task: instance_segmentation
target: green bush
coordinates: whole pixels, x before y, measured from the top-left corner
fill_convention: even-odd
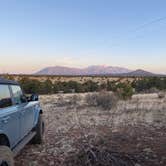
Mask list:
[[[99,87],[98,83],[94,82],[90,80],[88,81],[84,83],[83,82],[83,86],[84,92],[91,92],[98,91]]]
[[[41,88],[41,82],[37,80],[27,79],[29,78],[24,77],[20,80],[19,81],[25,93],[30,94],[35,93],[39,93]]]
[[[26,93],[50,94],[57,93],[62,90],[64,93],[79,92],[95,92],[103,90],[112,91],[118,94],[121,98],[126,99],[131,97],[133,93],[134,88],[137,93],[142,92],[155,92],[159,91],[166,90],[166,78],[154,77],[144,78],[139,79],[141,80],[137,80],[135,79],[131,84],[129,83],[121,83],[119,79],[119,81],[107,81],[107,83],[99,84],[99,82],[95,82],[91,80],[88,81],[82,84],[76,81],[62,82],[58,81],[53,83],[49,78],[45,81],[40,81],[36,79],[31,79],[26,76],[18,80]],[[3,76],[5,77],[5,78],[14,80],[14,76],[12,76],[7,74]]]
[[[107,81],[107,90],[109,91],[113,91],[114,93],[117,89],[116,86],[116,82],[114,81]]]
[[[162,90],[166,90],[166,78],[154,77],[150,77],[152,78],[146,78],[133,82],[132,85],[136,90],[138,92],[148,92],[150,90],[156,88],[154,89]]]
[[[120,98],[126,100],[126,99],[130,99],[132,96],[134,92],[133,87],[129,84],[121,83],[117,85],[117,93]]]

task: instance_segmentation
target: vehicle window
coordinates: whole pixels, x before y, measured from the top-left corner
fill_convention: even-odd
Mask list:
[[[12,105],[12,101],[9,89],[8,85],[0,85],[0,108],[4,108]]]
[[[21,90],[20,86],[14,85],[11,86],[11,87],[13,95],[13,100],[14,104],[21,104],[22,103],[21,98],[21,97],[23,94],[22,90]]]

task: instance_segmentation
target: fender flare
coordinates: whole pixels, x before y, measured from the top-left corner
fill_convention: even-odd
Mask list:
[[[0,133],[0,145],[6,145],[6,146],[10,147],[10,142],[7,136],[7,135]],[[2,139],[4,141],[5,139],[6,143],[4,144],[2,141],[1,143]]]
[[[39,112],[41,114],[43,114],[43,110],[41,108]]]

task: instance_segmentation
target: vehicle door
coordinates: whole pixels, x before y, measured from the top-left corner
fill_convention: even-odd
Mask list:
[[[33,126],[34,119],[33,106],[31,103],[32,102],[28,102],[24,95],[20,86],[16,85],[11,85],[11,87],[12,91],[15,104],[17,104],[17,107],[20,112],[20,116],[21,120],[20,125],[21,123],[21,138],[25,137],[28,133],[32,130]]]
[[[19,111],[15,105],[13,105],[9,85],[1,84],[0,85],[0,129],[2,133],[8,136],[10,142],[10,146],[13,147],[19,142],[20,138],[20,115]]]

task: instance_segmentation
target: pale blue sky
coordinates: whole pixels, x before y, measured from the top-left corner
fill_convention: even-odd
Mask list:
[[[30,73],[48,66],[62,65],[66,66],[81,67],[92,65],[106,65],[126,67],[132,69],[142,68],[149,71],[166,73],[166,0],[26,0],[0,0],[0,72]]]

